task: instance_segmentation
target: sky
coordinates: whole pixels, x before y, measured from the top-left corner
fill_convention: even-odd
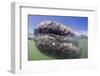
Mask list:
[[[33,30],[38,27],[36,26],[41,22],[45,20],[48,20],[57,22],[66,25],[64,26],[69,26],[70,27],[74,30],[81,34],[87,35],[88,27],[88,17],[74,16],[56,16],[42,15],[28,15],[28,27],[29,33],[33,33]]]

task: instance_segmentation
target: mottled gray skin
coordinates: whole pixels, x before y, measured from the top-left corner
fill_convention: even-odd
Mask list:
[[[69,27],[65,27],[65,26],[56,22],[50,21],[45,21],[41,23],[40,22],[39,26],[34,33],[34,41],[36,42],[36,46],[39,50],[40,52],[46,55],[51,56],[58,59],[71,58],[77,58],[80,50],[79,47],[79,42],[78,42],[79,40],[77,36],[75,35],[74,31],[72,31]],[[58,30],[58,33],[57,33],[54,31],[55,29]],[[39,30],[43,29],[42,30],[44,31],[39,32]],[[48,33],[48,28],[50,28],[50,30]],[[46,32],[45,30],[46,28]],[[52,32],[53,31],[55,32]]]

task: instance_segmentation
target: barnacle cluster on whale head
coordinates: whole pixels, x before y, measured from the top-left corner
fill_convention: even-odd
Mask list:
[[[63,58],[74,58],[78,57],[79,51],[80,51],[79,46],[79,39],[77,35],[73,29],[60,23],[53,21],[45,20],[38,24],[38,26],[34,31],[34,41],[36,42],[36,46],[39,50],[40,52],[46,55],[51,56],[55,58],[60,58],[58,59]]]

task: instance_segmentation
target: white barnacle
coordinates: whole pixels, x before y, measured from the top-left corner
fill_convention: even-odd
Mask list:
[[[54,41],[52,44],[53,45],[55,45]]]
[[[64,46],[67,46],[67,43],[63,43]]]
[[[55,38],[53,37],[48,37],[51,39],[55,40]]]
[[[73,47],[72,43],[68,43],[68,47],[71,48]]]

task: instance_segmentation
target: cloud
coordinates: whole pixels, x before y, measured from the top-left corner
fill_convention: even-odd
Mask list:
[[[78,31],[80,32],[75,31],[75,34],[79,36],[81,35],[85,35],[88,36],[88,32],[86,31]]]
[[[86,31],[81,31],[80,33],[81,35],[85,35],[88,36],[88,32]]]

